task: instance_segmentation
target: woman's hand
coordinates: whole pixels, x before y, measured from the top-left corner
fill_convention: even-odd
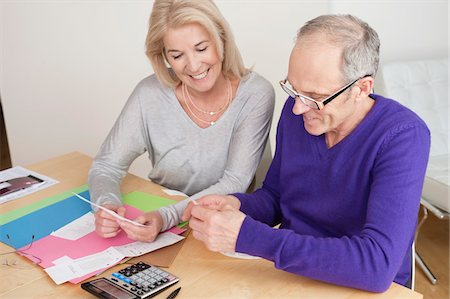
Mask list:
[[[120,231],[120,227],[118,223],[116,218],[112,215],[100,209],[94,214],[95,220],[95,230],[100,237],[107,238],[115,237]],[[102,206],[114,212],[123,217],[124,217],[126,209],[122,206],[107,204]]]
[[[127,222],[118,220],[118,223],[121,229],[127,234],[128,238],[138,241],[147,242],[151,242],[155,240],[162,228],[163,221],[161,216],[158,211],[153,211],[144,214],[134,219],[134,221],[145,225],[145,227],[138,226]]]

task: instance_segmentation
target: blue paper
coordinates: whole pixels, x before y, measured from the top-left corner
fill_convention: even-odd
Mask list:
[[[54,231],[60,228],[90,211],[91,211],[91,206],[87,203],[80,200],[75,196],[71,196],[71,197],[41,209],[35,211],[15,220],[0,226],[0,241],[16,249],[18,249],[49,235]],[[87,190],[79,194],[86,198],[90,199],[89,191]]]

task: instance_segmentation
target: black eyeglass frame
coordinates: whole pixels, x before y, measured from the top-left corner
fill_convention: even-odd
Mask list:
[[[327,104],[340,95],[354,84],[359,80],[370,76],[372,75],[366,75],[356,79],[352,81],[334,93],[328,96],[321,101],[316,100],[307,96],[301,94],[297,92],[287,85],[288,79],[286,78],[280,81],[280,85],[285,92],[291,97],[295,99],[297,96],[301,100],[303,104],[313,109],[322,110],[326,104]]]

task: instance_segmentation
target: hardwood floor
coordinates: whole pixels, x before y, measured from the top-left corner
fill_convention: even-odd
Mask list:
[[[424,223],[419,232],[418,238],[416,242],[416,248],[425,262],[432,271],[434,275],[439,279],[436,285],[432,285],[425,275],[421,268],[416,264],[416,273],[415,290],[424,295],[424,299],[445,299],[449,298],[449,244],[449,219],[441,220],[429,213],[428,219]],[[418,216],[422,218],[422,211]]]

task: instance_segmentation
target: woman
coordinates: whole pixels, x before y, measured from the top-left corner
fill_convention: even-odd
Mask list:
[[[274,103],[274,90],[269,82],[257,74],[245,68],[231,32],[229,26],[213,2],[208,0],[163,0],[154,2],[146,42],[147,54],[156,73],[144,79],[136,87],[96,157],[89,174],[90,193],[93,201],[121,214],[126,213],[121,200],[120,183],[132,162],[146,150],[153,166],[148,176],[152,181],[168,188],[182,191],[194,199],[209,194],[225,194],[245,191],[251,182],[262,155],[270,127]],[[122,228],[132,240],[153,241],[159,232],[179,223],[187,200],[177,204],[144,214],[135,220],[140,223],[146,223],[146,227],[139,227],[125,222],[120,223],[103,211],[96,212],[96,232],[103,237],[114,237]]]

